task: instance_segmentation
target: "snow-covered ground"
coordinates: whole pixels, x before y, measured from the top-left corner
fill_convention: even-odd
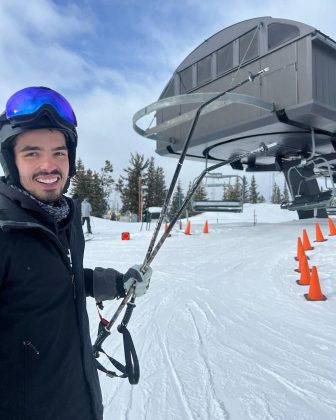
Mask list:
[[[268,204],[246,205],[243,214],[205,214],[191,219],[191,235],[187,236],[177,229],[166,241],[153,263],[153,276],[149,292],[137,301],[137,306],[129,325],[140,359],[141,375],[139,385],[131,386],[126,379],[111,379],[101,375],[106,420],[220,420],[225,419],[240,420],[255,419],[336,420],[336,237],[328,237],[327,220],[297,220],[296,213],[280,210],[278,206]],[[129,224],[93,218],[94,239],[86,244],[85,267],[113,267],[124,272],[129,266],[143,261],[154,227],[150,231],[140,230],[140,224]],[[295,260],[297,240],[305,227],[313,245],[316,221],[329,241],[314,244],[315,250],[308,252],[310,265],[317,265],[322,290],[329,300],[322,302],[307,302],[303,296],[309,288],[295,284],[299,275],[293,271],[297,266]],[[104,349],[118,359],[123,361],[122,338],[115,330],[105,342]],[[90,298],[88,305],[93,341],[96,337],[98,322],[94,301]],[[106,302],[104,316],[111,317],[120,302]],[[209,234],[202,234],[204,219],[209,219]],[[122,231],[130,231],[131,241],[121,241]]]

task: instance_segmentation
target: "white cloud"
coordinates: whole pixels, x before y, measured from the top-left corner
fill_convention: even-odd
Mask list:
[[[90,17],[83,13],[81,8],[72,3],[70,3],[60,6],[49,0],[31,0],[27,3],[20,0],[11,0],[11,2],[0,2],[0,11],[2,26],[5,21],[7,27],[29,36],[33,34],[37,43],[43,42],[43,40],[68,40],[81,34],[88,33],[93,31],[93,27],[90,21]]]
[[[72,41],[84,33],[89,34],[92,30],[90,23],[75,7],[65,8],[56,7],[51,1],[43,0],[34,0],[27,2],[22,2],[18,0],[0,3],[0,59],[1,63],[0,72],[1,87],[0,92],[0,99],[4,101],[10,93],[24,86],[38,84],[68,89],[80,88],[82,84],[91,79],[90,68],[85,59],[80,53],[67,46]]]

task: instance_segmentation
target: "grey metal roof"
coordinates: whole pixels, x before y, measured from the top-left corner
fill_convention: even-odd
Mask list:
[[[232,25],[216,33],[207,39],[190,53],[175,70],[178,72],[189,66],[212,53],[218,49],[240,37],[242,35],[248,32],[259,25],[263,26],[265,28],[272,23],[280,23],[298,26],[300,32],[300,36],[294,39],[310,34],[318,29],[303,23],[287,19],[273,18],[269,16],[259,17],[246,20]]]

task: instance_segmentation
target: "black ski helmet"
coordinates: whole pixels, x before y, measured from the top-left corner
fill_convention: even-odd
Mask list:
[[[14,140],[17,135],[36,129],[44,128],[49,129],[54,129],[62,132],[65,137],[68,150],[69,162],[69,178],[65,188],[65,192],[69,186],[70,178],[74,176],[76,172],[76,150],[77,144],[76,117],[68,101],[61,95],[57,92],[46,87],[30,87],[21,90],[12,95],[7,102],[6,109],[0,116],[0,163],[8,182],[20,186],[20,180],[18,171],[15,163],[14,150]],[[67,114],[64,114],[64,107]]]

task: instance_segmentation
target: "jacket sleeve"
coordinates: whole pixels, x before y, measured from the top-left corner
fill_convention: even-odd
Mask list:
[[[111,300],[116,298],[125,297],[125,291],[123,285],[123,274],[114,269],[110,268],[102,268],[98,267],[93,270],[91,269],[84,269],[84,275],[85,283],[86,295],[94,297],[98,301]]]
[[[0,290],[8,274],[10,263],[10,256],[12,253],[12,243],[7,237],[6,239],[6,235],[2,233],[1,228],[0,231]]]
[[[0,245],[0,256],[1,254],[0,263],[0,291],[1,289],[4,277],[4,271],[5,271],[4,267],[5,263],[4,262],[3,253]]]

